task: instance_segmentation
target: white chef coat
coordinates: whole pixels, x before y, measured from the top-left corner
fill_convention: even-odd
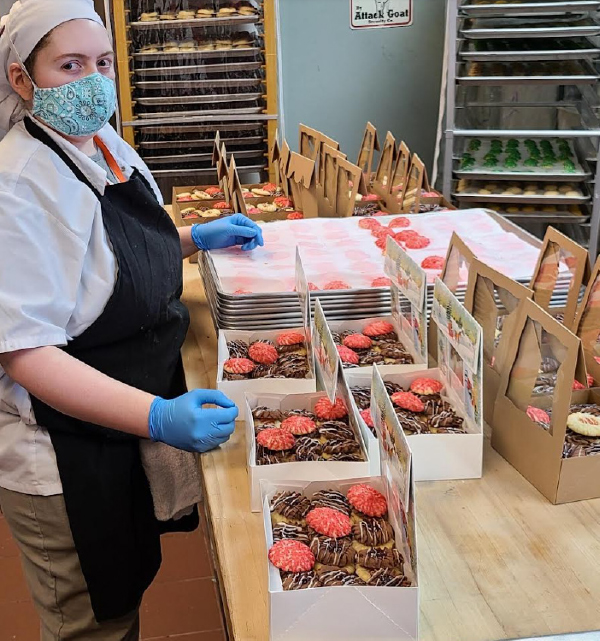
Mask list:
[[[61,159],[45,145],[28,134],[23,123],[16,124],[0,143],[0,353],[42,346],[65,346],[69,340],[82,334],[101,314],[113,291],[117,272],[116,260],[103,225],[100,203],[90,189],[79,181]],[[46,496],[62,492],[54,451],[47,431],[36,424],[28,393],[12,381],[0,367],[0,487],[19,492]],[[126,176],[136,167],[150,183],[162,205],[160,192],[146,165],[132,148],[122,140],[110,125],[106,125],[99,134]],[[99,192],[104,193],[107,175],[99,165],[49,128],[40,125],[70,157]]]

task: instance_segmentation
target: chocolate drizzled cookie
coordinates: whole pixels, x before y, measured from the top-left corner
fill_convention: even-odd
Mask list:
[[[234,340],[227,343],[227,347],[231,358],[248,358],[248,345],[244,341],[240,340]]]
[[[352,530],[353,536],[358,542],[371,547],[385,544],[392,540],[394,533],[393,529],[389,522],[381,518],[374,518],[366,517],[354,524]]]
[[[297,438],[295,451],[297,461],[315,461],[322,460],[323,450],[323,445],[319,440],[310,436],[305,436]]]
[[[310,509],[310,500],[299,492],[289,491],[283,491],[274,496],[271,503],[271,514],[277,513],[286,518],[298,521],[302,521]]]
[[[355,558],[356,553],[349,538],[341,538],[337,539],[324,537],[319,535],[314,535],[310,542],[310,547],[317,561],[327,566],[345,567],[353,563]]]
[[[359,577],[354,574],[349,574],[341,570],[330,570],[322,573],[320,576],[321,585],[324,587],[347,586],[362,586],[367,585]]]
[[[277,375],[280,375],[286,378],[293,378],[297,379],[306,377],[308,373],[308,369],[306,357],[293,353],[282,355],[275,364],[275,371]]]
[[[356,559],[356,563],[368,569],[375,569],[401,567],[403,563],[403,558],[399,551],[395,548],[368,548],[357,551]]]
[[[252,410],[252,414],[255,421],[266,421],[264,422],[282,421],[284,417],[283,412],[278,409],[272,409],[264,406],[260,406]]]
[[[282,578],[283,589],[287,591],[292,590],[296,590],[320,587],[321,583],[314,571],[308,571],[310,572],[296,573],[286,573]]]
[[[409,587],[411,584],[407,577],[401,574],[396,574],[388,569],[379,569],[372,574],[368,582],[368,585],[376,586],[397,587]]]
[[[280,523],[273,526],[273,538],[274,542],[284,539],[290,539],[299,541],[308,544],[309,538],[306,528],[296,525],[285,523]]]
[[[371,399],[371,387],[355,387],[351,389],[352,395],[357,405],[360,410],[368,409],[370,407]]]
[[[333,440],[348,440],[355,441],[355,435],[353,429],[345,423],[340,421],[328,421],[321,424],[318,429],[319,432],[319,436],[328,441]]]
[[[360,450],[360,445],[356,440],[343,438],[341,439],[329,439],[323,446],[323,453],[327,455],[340,455],[338,454],[346,455],[359,452]]]
[[[332,490],[320,490],[313,495],[311,503],[312,509],[320,507],[326,507],[334,509],[346,514],[349,516],[351,512],[351,508],[348,501],[344,495],[340,492]]]

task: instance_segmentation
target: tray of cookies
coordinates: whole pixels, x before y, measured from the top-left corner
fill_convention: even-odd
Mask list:
[[[354,413],[348,410],[350,399],[343,400],[343,394],[340,387],[335,403],[331,403],[324,393],[300,394],[246,393],[245,422],[248,472],[250,479],[251,509],[259,512],[261,508],[260,482],[267,480],[274,482],[292,479],[303,481],[323,481],[333,478],[342,479],[379,473],[379,457],[370,461],[360,425]]]
[[[585,13],[596,10],[600,7],[598,0],[505,0],[498,2],[487,0],[468,1],[460,5],[461,12],[471,17],[527,16],[544,15],[557,15],[567,13]]]
[[[536,38],[469,40],[460,41],[459,50],[462,59],[473,62],[506,61],[545,60],[551,61],[564,60],[575,60],[587,58],[595,58],[600,55],[600,48],[587,38],[556,38],[552,39]]]
[[[560,185],[547,182],[527,182],[523,181],[517,182],[494,182],[460,179],[456,185],[453,196],[461,202],[484,201],[494,203],[554,204],[568,205],[585,203],[591,199],[584,184],[568,184]]]
[[[270,625],[269,641],[284,641],[293,625],[295,638],[319,641],[346,641],[350,639],[393,639],[416,640],[418,636],[418,565],[416,545],[414,503],[412,495],[407,508],[400,499],[403,490],[385,476],[306,483],[292,481],[285,483],[265,483],[263,489],[263,514],[267,552]]]
[[[566,15],[560,18],[549,20],[531,17],[527,18],[506,17],[494,18],[477,18],[464,20],[460,30],[462,35],[468,39],[493,38],[539,38],[560,37],[593,36],[600,34],[600,23],[586,16],[581,17]]]
[[[592,84],[596,83],[599,76],[596,70],[590,61],[584,60],[543,61],[507,62],[472,62],[462,63],[458,65],[456,81],[461,85],[573,85]]]
[[[583,167],[577,156],[573,141],[563,138],[510,138],[505,140],[493,138],[465,138],[463,151],[458,160],[455,175],[460,178],[507,180],[529,178],[537,181],[568,180],[572,182],[579,182],[591,177],[591,172]]]
[[[253,11],[241,14],[236,10],[226,13],[212,11],[212,15],[197,13],[193,11],[165,12],[166,13],[150,12],[141,14],[137,20],[130,23],[130,27],[137,31],[160,30],[194,27],[215,27],[257,23],[260,19],[255,7]]]
[[[133,83],[134,87],[145,90],[159,91],[163,89],[183,89],[188,90],[190,89],[225,88],[253,87],[258,88],[262,88],[262,81],[260,77],[244,78],[204,79],[174,80],[169,79],[136,81]]]
[[[260,100],[263,93],[257,92],[252,93],[212,94],[198,94],[178,96],[153,96],[149,97],[141,96],[136,98],[136,103],[145,106],[152,106],[161,107],[171,105],[183,105],[211,103],[211,104],[243,102]],[[226,143],[229,149],[229,140],[222,137],[222,141]],[[238,138],[237,142],[244,142],[249,139],[244,138]],[[211,140],[204,143],[208,146],[215,145]]]

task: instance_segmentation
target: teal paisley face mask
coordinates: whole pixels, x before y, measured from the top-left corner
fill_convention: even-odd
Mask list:
[[[81,137],[94,135],[107,123],[116,110],[116,90],[114,81],[98,72],[92,74],[64,85],[52,88],[41,88],[34,84],[33,103],[31,111],[34,116],[58,132],[68,136]]]

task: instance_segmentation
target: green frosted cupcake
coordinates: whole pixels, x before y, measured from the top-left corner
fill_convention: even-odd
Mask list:
[[[527,167],[538,167],[539,165],[539,159],[531,157],[529,157],[529,158],[525,160],[523,164]]]

